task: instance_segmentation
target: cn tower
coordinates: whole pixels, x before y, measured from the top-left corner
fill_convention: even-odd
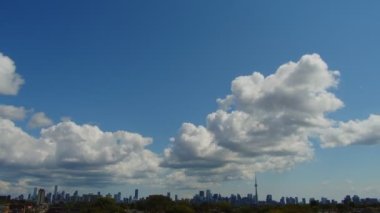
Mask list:
[[[255,174],[255,202],[258,203],[258,197],[257,186],[258,186],[257,183],[257,179]]]

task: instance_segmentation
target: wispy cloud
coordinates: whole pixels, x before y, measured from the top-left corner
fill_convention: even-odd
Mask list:
[[[6,105],[0,104],[0,117],[12,120],[21,120],[25,119],[27,111],[24,107],[18,107],[11,105]]]

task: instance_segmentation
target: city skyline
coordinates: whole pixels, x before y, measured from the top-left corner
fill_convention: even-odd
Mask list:
[[[21,194],[38,187],[57,185],[86,192],[96,189],[112,193],[130,189],[140,189],[140,196],[170,193],[189,198],[198,189],[214,191],[220,193],[257,194],[262,199],[269,193],[275,198],[282,196],[343,198],[346,194],[380,198],[379,171],[376,171],[380,148],[380,106],[377,64],[380,33],[378,26],[380,3],[372,0],[360,5],[350,2],[283,2],[237,1],[148,2],[118,1],[111,3],[99,1],[71,1],[56,3],[42,0],[35,4],[30,2],[5,2],[0,8],[0,186],[0,194]],[[256,174],[260,184],[256,192]]]
[[[272,194],[267,194],[263,200],[258,199],[257,182],[255,177],[255,194],[249,193],[245,195],[231,192],[230,194],[226,195],[218,193],[214,193],[209,189],[205,190],[201,190],[189,198],[185,197],[180,197],[175,193],[173,197],[169,191],[165,194],[151,194],[144,197],[139,196],[139,190],[135,189],[129,194],[125,192],[123,193],[119,191],[115,194],[98,192],[94,193],[79,193],[77,189],[73,192],[69,192],[64,189],[60,191],[58,189],[58,185],[54,185],[54,192],[40,188],[35,187],[32,194],[31,192],[26,196],[23,194],[16,196],[4,195],[0,195],[0,201],[25,201],[34,202],[38,207],[46,204],[51,205],[59,205],[63,203],[88,202],[93,202],[100,198],[104,197],[112,199],[117,203],[129,204],[144,200],[152,196],[161,196],[166,197],[172,201],[178,202],[183,201],[189,202],[195,204],[210,203],[227,202],[235,206],[263,206],[267,205],[271,206],[296,205],[317,205],[335,206],[339,204],[350,205],[378,205],[380,202],[379,198],[367,197],[361,197],[355,194],[353,195],[346,195],[340,200],[330,199],[327,197],[323,196],[319,198],[311,197],[307,198],[294,196],[282,196],[277,199],[273,198]]]

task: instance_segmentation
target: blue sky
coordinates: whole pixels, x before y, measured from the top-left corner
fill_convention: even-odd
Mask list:
[[[378,83],[377,67],[380,32],[378,23],[380,2],[368,1],[362,4],[352,1],[281,1],[115,1],[111,3],[102,1],[64,1],[60,2],[42,1],[13,1],[0,3],[0,52],[11,59],[16,65],[16,71],[25,81],[16,95],[0,95],[1,104],[26,108],[31,117],[35,112],[44,112],[54,125],[60,123],[62,117],[68,117],[78,125],[88,124],[97,126],[103,131],[115,132],[120,129],[153,138],[153,143],[144,147],[161,157],[171,143],[169,139],[179,134],[182,123],[187,122],[197,125],[206,125],[206,116],[218,109],[217,99],[222,98],[231,93],[231,83],[236,77],[251,75],[254,70],[266,76],[274,73],[280,65],[293,61],[297,62],[305,54],[318,53],[330,69],[340,71],[339,86],[328,90],[344,103],[344,107],[325,114],[328,118],[343,122],[356,119],[365,120],[371,114],[379,114]],[[276,197],[295,195],[308,197],[325,195],[334,198],[340,198],[346,194],[358,194],[364,196],[375,196],[379,194],[377,164],[379,147],[375,145],[352,145],[329,149],[321,148],[318,139],[312,139],[314,156],[283,171],[263,171],[258,174],[262,194],[271,193]],[[253,187],[252,182],[246,179],[209,184],[213,191],[223,193],[238,192],[244,194],[249,193],[246,187]],[[177,190],[171,186],[161,189],[129,181],[124,187],[145,187],[145,193],[173,191],[183,194],[191,194],[195,190]],[[28,119],[13,121],[26,132],[36,138],[40,138],[40,128],[28,128]],[[118,190],[114,185],[104,184],[101,191]],[[4,169],[21,174],[16,168],[8,165]],[[10,176],[6,176],[2,180],[13,185]],[[166,168],[165,174],[177,169]],[[57,182],[64,185],[65,181]]]

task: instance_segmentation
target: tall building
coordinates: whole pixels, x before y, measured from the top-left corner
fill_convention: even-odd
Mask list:
[[[269,204],[272,203],[272,195],[270,194],[268,194],[266,198],[266,202]]]
[[[33,193],[32,199],[35,200],[37,199],[37,187],[35,187]]]
[[[206,192],[206,198],[209,202],[212,198],[212,195],[211,190],[207,189]]]
[[[255,174],[255,202],[258,203],[258,193],[257,189],[258,185],[257,184],[257,179]]]
[[[73,199],[74,201],[78,201],[79,196],[78,195],[78,191],[76,190],[73,195]]]
[[[136,200],[138,200],[138,189],[135,189],[135,193],[134,198]]]
[[[58,187],[59,186],[55,185],[54,190],[53,198],[53,202],[54,204],[57,199],[58,193],[57,195]]]
[[[39,189],[38,194],[37,201],[37,205],[40,205],[45,202],[45,190],[43,189]]]
[[[117,199],[116,200],[117,202],[121,202],[121,192],[118,192],[117,195]]]
[[[48,194],[47,192],[46,199],[47,203],[51,203],[52,195],[53,194],[49,192]]]
[[[199,191],[199,196],[202,200],[203,199],[205,198],[205,194],[204,191]]]

